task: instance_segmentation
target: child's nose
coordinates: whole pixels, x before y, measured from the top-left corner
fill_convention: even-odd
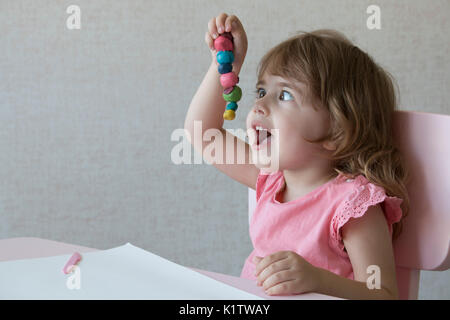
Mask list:
[[[259,104],[258,104],[256,105],[255,105],[254,109],[254,113],[261,114],[261,115],[268,116],[269,112],[268,108],[263,105]]]

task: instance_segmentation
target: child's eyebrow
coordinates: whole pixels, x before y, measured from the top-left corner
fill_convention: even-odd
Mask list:
[[[287,87],[293,90],[295,90],[302,94],[304,94],[304,91],[300,88],[296,86],[294,86],[290,83],[282,81],[280,81],[276,83],[280,86],[282,86]],[[260,80],[256,83],[256,87],[261,86],[259,85],[264,85],[266,84],[264,80]]]

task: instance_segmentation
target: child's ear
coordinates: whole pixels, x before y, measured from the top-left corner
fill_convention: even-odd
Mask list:
[[[332,151],[336,150],[337,147],[336,146],[334,142],[328,140],[326,141],[321,145],[327,150]]]

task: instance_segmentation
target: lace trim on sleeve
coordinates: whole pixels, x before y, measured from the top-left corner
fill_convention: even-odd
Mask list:
[[[400,206],[403,200],[396,197],[391,197],[386,195],[384,189],[371,183],[366,183],[357,187],[337,210],[331,221],[330,230],[330,245],[338,251],[342,255],[347,256],[344,245],[342,240],[341,229],[351,218],[358,218],[363,216],[367,211],[370,206],[381,204],[385,216],[389,227],[389,230],[392,234],[392,224],[398,222],[401,218],[402,213]]]

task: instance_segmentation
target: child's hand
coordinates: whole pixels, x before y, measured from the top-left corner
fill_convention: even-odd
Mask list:
[[[317,290],[320,278],[320,270],[309,263],[303,258],[294,252],[290,251],[280,251],[262,258],[256,256],[252,259],[256,266],[255,271],[255,276],[257,277],[258,285],[262,285],[267,295],[281,295],[298,294]]]
[[[233,64],[233,72],[238,74],[244,61],[246,55],[248,43],[246,34],[240,20],[234,15],[229,16],[223,13],[218,16],[211,19],[208,24],[208,30],[205,35],[205,40],[211,52],[214,63],[217,64],[216,55],[217,53],[214,47],[214,40],[221,34],[227,32],[232,32],[234,46],[233,53],[235,58]]]

